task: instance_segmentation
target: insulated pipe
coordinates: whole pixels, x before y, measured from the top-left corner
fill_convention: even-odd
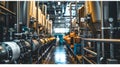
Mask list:
[[[21,12],[22,16],[22,20],[23,24],[25,24],[26,26],[27,20],[27,1],[23,1],[22,3],[21,1],[21,7],[22,5],[21,9],[22,11]]]
[[[30,2],[26,1],[22,1],[24,2],[21,2],[21,10],[22,18],[21,16],[23,24],[27,26],[28,28],[29,26],[29,21],[30,15],[29,17],[30,6]]]
[[[27,9],[26,7],[27,11],[27,22],[26,20],[27,24],[26,22],[28,29],[29,27],[29,23],[30,17],[29,12],[30,14],[30,2],[28,0],[27,5]]]
[[[89,41],[92,42],[96,42],[94,41],[98,42],[102,42],[115,43],[120,43],[120,39],[102,39],[90,38],[81,38],[81,40]]]
[[[103,16],[104,18],[103,17],[104,21],[107,21],[108,20],[109,10],[108,2],[105,2],[104,0],[103,5],[104,5],[103,8],[103,12],[104,12]]]
[[[82,56],[83,58],[84,59],[91,64],[94,64],[92,61],[88,59],[84,56]]]
[[[93,51],[86,48],[83,48],[84,50],[90,53],[95,56],[97,56],[97,53]]]
[[[19,33],[19,29],[20,25],[19,27],[19,22],[20,16],[19,18],[20,14],[20,1],[18,1],[17,4],[17,33]]]
[[[17,10],[18,8],[19,15],[17,16],[19,16],[18,20],[20,21],[17,21],[22,23],[20,24],[23,24],[27,26],[28,28],[29,26],[29,16],[30,6],[29,8],[30,4],[29,3],[31,2],[25,1],[21,1],[23,2],[19,2],[18,6]]]

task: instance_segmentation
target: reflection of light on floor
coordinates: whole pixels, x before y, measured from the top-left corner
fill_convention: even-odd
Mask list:
[[[55,62],[58,63],[66,63],[66,57],[65,52],[56,52],[55,55]]]
[[[65,46],[57,46],[54,54],[55,58],[54,56],[55,62],[55,63],[60,64],[66,64],[67,62],[66,57],[66,53],[64,47]]]

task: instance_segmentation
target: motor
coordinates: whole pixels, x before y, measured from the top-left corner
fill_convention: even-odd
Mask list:
[[[21,53],[19,45],[16,44],[18,43],[12,42],[3,42],[1,46],[2,49],[0,51],[0,58],[1,56],[0,60],[1,58],[0,63],[9,63],[18,59],[20,55],[20,51]]]
[[[1,59],[0,57],[0,63],[23,63],[21,61],[22,59],[29,56],[31,52],[31,44],[28,42],[24,40],[13,40],[15,41],[7,42],[2,42],[1,47],[0,45],[1,49],[0,51],[0,55]],[[26,59],[24,59],[24,60],[25,60]]]

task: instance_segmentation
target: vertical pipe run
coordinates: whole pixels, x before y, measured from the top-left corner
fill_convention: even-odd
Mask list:
[[[22,15],[22,22],[25,26],[27,22],[27,4],[29,4],[25,1],[23,2],[21,2],[21,6],[19,6],[23,8],[21,8],[21,12],[20,12]]]
[[[8,19],[9,21],[8,17],[9,19],[8,14],[7,12],[6,19],[6,26],[8,30],[10,28],[8,28],[9,26]],[[10,3],[6,2],[6,8],[9,9],[9,4]]]
[[[6,20],[5,19],[6,23],[6,27],[8,30],[10,25],[8,24],[10,24],[8,20],[9,20],[9,16],[7,12],[6,14],[7,14],[5,18]],[[10,31],[10,36],[11,37],[7,36],[6,35],[5,40],[12,40],[12,36],[11,35],[12,35]],[[7,1],[6,4],[5,4],[7,9],[9,9],[9,3]],[[6,32],[6,33],[7,34],[9,31]]]
[[[20,13],[19,15],[20,5],[20,1],[17,1],[17,33],[19,33],[19,17]]]
[[[119,34],[118,30],[114,29],[116,30],[112,30],[114,26],[115,27],[119,27],[119,23],[117,21],[117,2],[113,1],[114,2],[109,2],[109,19],[112,18],[113,20],[114,21],[110,21],[110,29],[111,27],[110,32],[110,36],[111,40],[113,38],[117,38],[120,37],[116,34]],[[110,58],[113,59],[114,57],[114,44],[110,43]],[[113,9],[114,9],[114,10],[113,11]]]
[[[113,60],[114,56],[114,47],[112,43],[110,43],[110,58],[112,58]],[[110,23],[110,39],[114,38],[113,37],[113,29],[112,31],[113,27],[113,25],[114,24]]]
[[[110,43],[110,58],[113,59],[114,59],[114,47],[112,43]]]
[[[103,28],[104,26],[103,21],[104,23],[103,19],[104,21],[104,15],[103,17],[104,14],[103,13],[104,9],[103,11],[104,8],[103,7],[104,5],[102,0],[101,2],[101,38],[104,39],[104,29]],[[104,42],[102,42],[102,57],[104,57]]]
[[[75,6],[76,10],[76,19],[78,24],[77,29],[79,33],[76,35],[80,36],[80,31],[79,28],[80,30],[79,21],[79,16],[78,12],[77,8],[78,10],[78,5],[77,4],[78,4],[76,0],[76,7]]]
[[[39,34],[38,29],[39,31],[38,26],[38,13],[39,5],[39,1],[37,1],[37,5],[36,8],[37,6],[36,17],[36,21],[37,19],[36,26],[36,30],[37,34]]]
[[[27,7],[27,26],[29,29],[29,25],[30,15],[29,17],[30,9],[30,2],[28,0]]]
[[[83,39],[82,41],[82,56],[86,55],[84,53],[84,45],[85,43]],[[82,63],[85,64],[84,58],[82,58]]]
[[[97,42],[97,64],[100,64],[100,42]]]

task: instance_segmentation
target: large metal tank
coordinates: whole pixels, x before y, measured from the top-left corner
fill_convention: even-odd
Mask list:
[[[87,1],[88,12],[87,10],[87,12],[91,14],[92,18],[92,22],[95,23],[96,22],[100,22],[101,18],[100,6],[100,2],[98,1]]]

